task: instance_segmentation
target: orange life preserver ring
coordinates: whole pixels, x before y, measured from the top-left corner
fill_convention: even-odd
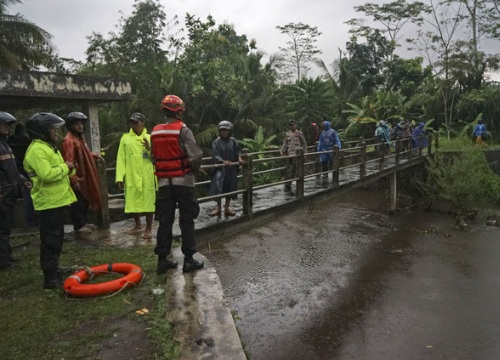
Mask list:
[[[139,284],[143,277],[143,271],[139,266],[128,263],[115,263],[113,264],[105,264],[92,267],[88,270],[81,270],[70,276],[64,281],[63,288],[65,293],[75,296],[84,297],[97,296],[112,292],[118,291],[125,287],[129,287]],[[88,281],[91,276],[96,276],[112,272],[125,274],[125,276],[110,281],[94,284],[87,284],[84,282]]]

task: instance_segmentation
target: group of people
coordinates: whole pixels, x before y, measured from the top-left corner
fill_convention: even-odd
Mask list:
[[[322,175],[323,179],[327,177],[327,171],[331,168],[333,161],[332,149],[335,145],[340,149],[342,146],[337,132],[331,127],[331,123],[327,120],[323,120],[322,125],[323,129],[320,131],[315,121],[311,124],[313,132],[312,134],[314,142],[320,155],[320,160]],[[295,156],[300,150],[304,155],[307,150],[307,144],[303,132],[297,128],[297,122],[291,119],[288,123],[289,129],[286,133],[283,143],[280,149],[280,156]],[[285,180],[291,179],[296,177],[297,165],[297,158],[294,157],[285,159]],[[285,191],[291,191],[291,180],[285,184]]]
[[[391,125],[388,121],[380,120],[375,130],[375,137],[379,139],[379,141],[385,144],[385,148],[386,152],[390,152],[391,145],[397,140],[402,140],[403,149],[408,150],[411,141],[411,148],[416,149],[428,146],[428,141],[426,136],[425,124],[422,122],[417,125],[415,121],[410,122],[410,121],[406,119],[397,123],[391,127]]]
[[[6,140],[10,132],[10,126],[17,121],[10,113],[0,112],[0,198],[0,270],[8,269],[17,259],[13,257],[9,241],[12,225],[12,216],[16,202],[20,195],[20,187],[29,191],[29,196],[34,209],[37,213],[41,244],[40,249],[40,262],[44,275],[44,288],[54,288],[61,284],[62,274],[58,261],[62,248],[66,207],[71,205],[73,222],[76,232],[85,226],[89,203],[94,207],[100,208],[100,201],[96,167],[83,136],[84,124],[87,119],[82,113],[70,113],[66,122],[58,116],[50,113],[34,113],[26,123],[26,129],[31,140],[21,152],[21,138],[17,138],[15,145],[19,156],[23,156],[22,166]],[[63,142],[63,155],[57,147],[59,136],[58,128],[67,123],[68,133]]]
[[[27,121],[25,126],[31,140],[25,152],[22,169],[25,176],[18,170],[15,156],[7,141],[11,125],[17,121],[10,113],[0,112],[0,270],[8,270],[17,259],[13,257],[9,239],[12,226],[12,216],[15,204],[20,195],[20,186],[27,189],[38,217],[40,240],[40,262],[44,277],[43,287],[49,289],[61,287],[63,271],[58,265],[64,238],[64,227],[66,208],[71,206],[71,216],[75,232],[86,232],[93,231],[86,225],[89,207],[98,210],[101,206],[101,201],[96,163],[101,156],[90,151],[85,141],[84,134],[87,116],[80,112],[71,112],[65,120],[55,114],[42,112],[33,114]],[[129,120],[130,131],[122,136],[119,147],[116,170],[116,183],[125,190],[125,212],[134,214],[135,223],[133,230],[141,229],[139,214],[146,213],[146,229],[143,236],[151,238],[151,225],[154,213],[159,223],[155,253],[158,257],[157,273],[162,274],[178,265],[170,256],[173,237],[172,229],[176,208],[179,208],[182,245],[181,250],[184,255],[183,272],[189,272],[203,268],[204,263],[192,257],[197,252],[194,234],[194,220],[201,210],[194,196],[195,175],[199,169],[203,152],[197,145],[192,132],[182,120],[185,107],[183,100],[174,95],[167,95],[161,102],[161,110],[164,115],[163,123],[154,127],[150,137],[145,127],[146,117],[140,113],[133,113]],[[59,130],[65,124],[68,132],[62,143],[62,151],[58,150]]]

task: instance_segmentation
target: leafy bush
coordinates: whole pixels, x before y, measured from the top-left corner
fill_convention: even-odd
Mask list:
[[[456,145],[455,151],[439,151],[429,162],[427,167],[428,173],[427,181],[418,182],[427,195],[432,199],[450,201],[454,206],[458,214],[466,212],[475,202],[482,201],[498,201],[500,198],[500,177],[491,170],[488,164],[484,153],[481,148],[475,146],[469,141],[457,139],[446,145],[449,149]]]

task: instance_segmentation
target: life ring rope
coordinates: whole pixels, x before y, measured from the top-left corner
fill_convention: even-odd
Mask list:
[[[66,295],[70,295],[78,297],[86,297],[101,296],[106,294],[110,294],[104,298],[114,296],[126,288],[142,284],[145,276],[141,268],[137,265],[126,263],[112,263],[89,267],[84,267],[66,279],[63,286],[64,291]],[[115,273],[125,274],[119,278],[105,282],[94,284],[90,284],[86,283],[96,276]]]

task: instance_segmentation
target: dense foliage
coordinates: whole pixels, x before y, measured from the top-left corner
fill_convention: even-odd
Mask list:
[[[379,4],[368,3],[354,8],[361,16],[346,22],[351,28],[351,38],[328,65],[316,57],[323,52],[316,45],[321,34],[320,29],[301,22],[275,26],[287,38],[277,53],[269,56],[267,60],[255,41],[238,32],[234,25],[217,23],[212,16],[203,19],[187,13],[183,20],[168,12],[159,0],[137,0],[131,14],[120,19],[115,32],[107,35],[93,33],[88,38],[87,60],[83,63],[59,58],[48,48],[50,36],[40,29],[45,41],[26,44],[21,32],[16,32],[16,37],[8,37],[8,4],[19,0],[1,0],[0,5],[0,55],[6,59],[6,39],[17,45],[44,52],[52,61],[46,65],[51,70],[124,78],[132,83],[133,101],[127,104],[103,104],[100,110],[102,141],[112,162],[114,144],[126,127],[126,119],[131,112],[140,111],[149,119],[149,128],[160,121],[159,101],[168,93],[179,95],[187,104],[186,121],[193,130],[198,142],[207,149],[217,134],[216,124],[222,120],[230,120],[235,125],[234,136],[239,139],[254,138],[261,125],[267,136],[275,135],[274,145],[280,144],[290,118],[299,121],[299,126],[308,136],[311,130],[310,124],[328,118],[345,139],[372,135],[375,122],[382,119],[395,122],[404,119],[427,122],[433,119],[432,127],[448,138],[459,135],[465,124],[471,124],[480,113],[494,139],[500,122],[499,83],[489,80],[489,74],[499,70],[500,57],[499,53],[486,53],[481,46],[483,39],[500,39],[498,27],[500,14],[497,2],[482,0],[460,0],[412,2],[401,0]],[[419,54],[413,58],[404,58],[397,52],[406,45]],[[33,69],[40,62],[20,56],[18,60],[24,68]],[[314,65],[321,72],[321,76],[314,78],[307,76]],[[412,38],[404,38],[404,33],[417,34]]]

